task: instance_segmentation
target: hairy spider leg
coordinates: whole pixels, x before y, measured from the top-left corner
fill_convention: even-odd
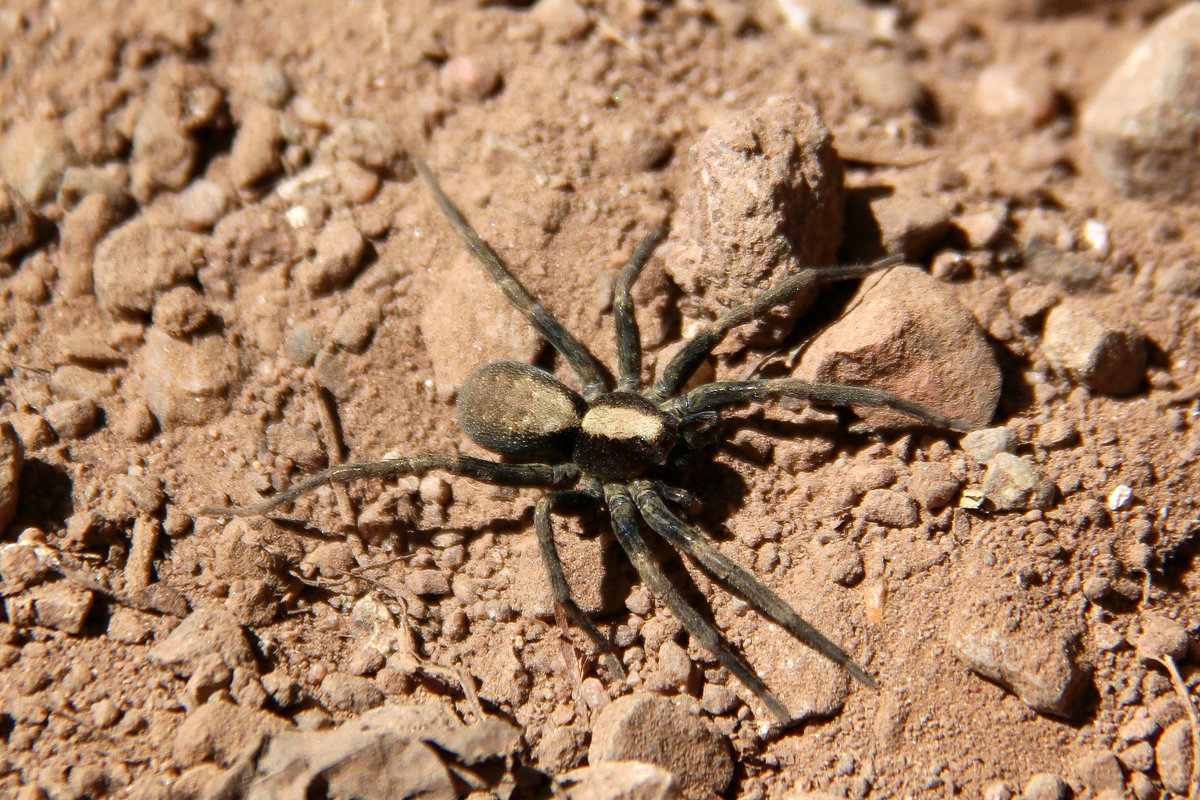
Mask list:
[[[678,518],[666,505],[656,488],[649,481],[639,480],[629,484],[639,511],[649,527],[674,547],[688,556],[712,576],[745,598],[749,603],[800,641],[846,669],[855,679],[871,689],[879,688],[877,682],[841,648],[800,617],[791,606],[749,572],[717,549],[710,538],[700,530]]]
[[[677,617],[692,638],[711,653],[763,702],[780,723],[789,724],[792,718],[786,707],[771,691],[746,660],[730,647],[718,631],[696,610],[689,605],[654,562],[651,552],[641,533],[636,509],[626,485],[618,483],[604,484],[604,495],[615,535],[636,570],[653,595]]]
[[[548,493],[538,500],[534,513],[534,527],[548,576],[554,602],[560,608],[571,623],[584,632],[603,656],[611,672],[620,679],[626,679],[626,672],[610,642],[572,598],[570,589],[554,538],[551,513],[564,503],[578,503],[582,501],[594,506],[599,502],[599,498],[588,492],[577,490]]]
[[[886,391],[865,387],[809,381],[796,378],[779,378],[738,381],[719,381],[706,384],[664,404],[664,409],[683,418],[727,407],[783,397],[787,397],[841,406],[888,407],[931,425],[961,432],[977,430],[982,426],[953,419]]]
[[[903,264],[903,257],[898,255],[885,258],[868,265],[856,265],[809,268],[788,276],[746,303],[728,310],[713,322],[703,328],[680,350],[663,371],[657,382],[642,393],[649,399],[660,402],[676,394],[700,365],[724,339],[732,329],[760,317],[773,307],[788,302],[805,290],[821,283],[862,277],[876,271]]]
[[[202,514],[217,517],[253,516],[265,514],[327,483],[346,483],[365,478],[417,475],[440,471],[498,485],[528,487],[549,487],[569,485],[579,478],[579,469],[570,464],[556,465],[532,463],[502,463],[469,456],[440,454],[427,454],[410,457],[341,464],[322,471],[259,504],[242,507],[205,507],[200,510]]]
[[[609,383],[605,370],[590,351],[572,334],[520,283],[497,253],[481,238],[446,194],[426,164],[419,157],[412,155],[412,162],[451,224],[460,242],[486,270],[510,302],[528,321],[568,362],[580,383],[581,392],[585,399],[591,400],[608,390]]]
[[[643,239],[619,273],[614,286],[612,303],[616,333],[618,372],[617,390],[635,392],[641,387],[641,375],[642,357],[640,338],[631,292],[633,286],[650,256],[666,236],[666,228],[656,227]]]

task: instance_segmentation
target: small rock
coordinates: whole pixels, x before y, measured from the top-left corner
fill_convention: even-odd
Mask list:
[[[1054,117],[1058,105],[1049,71],[1043,68],[1010,64],[992,64],[981,70],[976,82],[973,98],[975,106],[986,115],[1027,127],[1043,125]]]
[[[570,800],[681,800],[685,797],[675,776],[660,766],[628,760],[601,763],[571,771],[561,777],[560,782],[567,788],[566,797]]]
[[[288,674],[281,669],[276,669],[262,676],[261,682],[264,689],[280,708],[287,708],[296,704],[300,698],[300,688],[298,683]]]
[[[397,133],[392,127],[378,121],[366,119],[350,119],[338,123],[320,143],[318,149],[318,161],[331,163],[343,160],[351,161],[369,170],[379,173],[390,172],[406,153]]]
[[[1170,199],[1195,199],[1200,188],[1200,154],[1195,145],[1197,122],[1200,112],[1200,64],[1194,54],[1200,47],[1200,2],[1186,2],[1152,26],[1084,108],[1080,128],[1097,167],[1111,183],[1126,194]]]
[[[863,103],[885,114],[898,114],[919,109],[927,101],[925,89],[914,76],[902,58],[879,63],[856,66],[850,73],[850,82],[859,98]]]
[[[1074,446],[1079,443],[1080,438],[1079,433],[1074,424],[1067,420],[1052,420],[1039,426],[1034,440],[1037,445],[1048,450]]]
[[[732,779],[733,765],[728,744],[683,702],[645,693],[638,693],[614,700],[596,716],[593,728],[592,742],[589,748],[589,762],[593,766],[607,762],[638,761],[654,764],[672,773],[679,782],[684,797],[695,800],[722,794]]]
[[[355,713],[361,713],[381,705],[385,702],[386,696],[373,680],[341,672],[331,672],[322,681],[321,688],[331,705],[340,710]]]
[[[999,239],[1004,230],[1007,219],[1007,215],[1003,209],[990,209],[956,217],[954,221],[956,226],[962,231],[966,238],[968,246],[973,249],[980,250],[990,247]]]
[[[214,699],[189,713],[177,730],[171,752],[172,757],[184,768],[212,759],[225,766],[232,764],[250,742],[262,734],[286,730],[290,725],[284,720],[264,711],[243,708],[221,700]]]
[[[238,667],[253,668],[257,660],[242,628],[230,613],[222,609],[211,608],[197,610],[184,619],[170,634],[149,650],[149,657],[154,663],[169,669],[186,679],[196,670],[204,657],[212,652],[219,655],[223,663],[231,669]]]
[[[354,205],[360,205],[368,203],[377,193],[381,183],[378,174],[370,171],[351,161],[340,161],[334,164],[333,173],[337,183],[338,191],[348,202]]]
[[[262,683],[258,676],[254,671],[244,668],[233,669],[233,675],[230,685],[230,693],[237,705],[243,708],[263,709],[267,704],[268,696]]]
[[[1074,760],[1071,769],[1072,775],[1086,788],[1096,795],[1106,791],[1115,790],[1119,793],[1124,789],[1124,775],[1119,761],[1112,752],[1104,749],[1085,753]]]
[[[93,263],[97,246],[109,233],[127,217],[127,210],[114,204],[113,200],[102,194],[92,194],[85,197],[65,215],[59,226],[60,244],[59,276],[58,287],[66,297],[77,297],[91,294],[94,289]]]
[[[1184,796],[1188,794],[1192,769],[1191,730],[1189,721],[1182,718],[1165,729],[1155,748],[1155,759],[1159,775],[1165,789],[1177,795]]]
[[[838,538],[820,548],[819,553],[824,562],[826,575],[837,584],[848,587],[854,586],[861,582],[865,575],[865,569],[861,552],[856,542]]]
[[[1022,800],[1066,800],[1070,795],[1070,787],[1060,776],[1050,773],[1037,773],[1030,777],[1021,793]]]
[[[151,632],[143,620],[139,617],[138,612],[125,608],[118,607],[111,610],[106,631],[107,636],[114,641],[124,644],[142,644],[149,640]]]
[[[192,286],[177,286],[165,292],[154,305],[152,320],[155,325],[171,336],[177,338],[184,338],[204,325],[209,319],[210,311],[203,295]]]
[[[1120,726],[1117,731],[1117,741],[1126,745],[1151,739],[1157,735],[1161,729],[1157,722],[1143,709],[1135,711],[1135,716]]]
[[[962,487],[963,481],[955,477],[949,468],[942,464],[930,462],[919,462],[912,466],[908,484],[908,493],[929,511],[936,511],[948,505]]]
[[[680,201],[680,214],[665,252],[665,269],[683,294],[679,306],[686,318],[707,320],[761,292],[765,287],[802,267],[834,263],[843,223],[843,168],[834,148],[830,131],[814,109],[793,97],[772,97],[756,109],[730,114],[713,123],[688,154],[689,172],[696,179],[686,187]],[[749,326],[737,336],[774,340],[788,329],[802,305],[812,297],[798,299],[789,309],[776,309],[757,326]]]
[[[798,377],[884,389],[957,420],[983,425],[992,419],[999,399],[1001,375],[991,348],[973,315],[939,282],[916,268],[898,267],[867,278],[848,306],[849,311],[819,334],[808,347],[797,369]],[[861,408],[856,410],[873,428],[913,427],[913,420],[889,409]]]
[[[37,450],[52,444],[56,437],[52,429],[42,415],[34,413],[24,413],[18,412],[9,416],[7,422],[15,432],[25,452]]]
[[[49,119],[19,120],[9,128],[0,141],[0,175],[24,197],[34,204],[40,204],[53,200],[61,184],[64,171],[69,167],[81,163],[80,157],[58,121]]]
[[[101,410],[93,400],[64,400],[49,404],[44,410],[43,417],[58,436],[63,439],[76,439],[85,437],[97,428],[101,420]]]
[[[1032,325],[1043,318],[1047,312],[1061,301],[1061,292],[1057,287],[1046,285],[1025,285],[1015,290],[1009,300],[1009,310],[1026,325]]]
[[[1136,651],[1139,658],[1146,661],[1160,661],[1164,656],[1177,661],[1182,660],[1188,652],[1190,639],[1186,629],[1176,621],[1160,614],[1147,613],[1142,616],[1141,621],[1142,632],[1137,641]]]
[[[366,677],[373,675],[386,665],[386,657],[377,647],[367,644],[355,649],[346,663],[345,671],[353,676]]]
[[[278,112],[266,106],[255,106],[246,113],[234,138],[230,155],[230,175],[237,187],[248,188],[253,187],[278,175],[282,169],[281,150],[283,139]]]
[[[1057,489],[1053,482],[1043,477],[1035,465],[1027,459],[1007,453],[998,453],[989,460],[982,487],[985,497],[1000,511],[1026,510],[1031,508],[1046,509],[1052,507]]]
[[[460,101],[464,100],[479,101],[495,93],[500,88],[502,81],[499,70],[485,59],[473,56],[460,55],[451,57],[442,67],[439,76],[442,88],[452,98]]]
[[[147,404],[163,428],[203,424],[224,413],[228,406],[228,392],[241,373],[237,352],[225,337],[215,333],[181,341],[156,328],[147,332],[145,345],[135,355],[133,367],[143,380]]]
[[[659,648],[657,669],[647,681],[646,688],[652,691],[667,693],[686,692],[693,675],[694,665],[686,650],[672,639],[666,639]]]
[[[97,401],[115,394],[118,382],[114,375],[70,364],[59,366],[51,377],[50,388],[53,396],[81,400],[85,399]]]
[[[558,43],[564,43],[578,39],[588,32],[591,24],[586,10],[575,0],[539,0],[529,10],[530,18],[539,23],[552,40]]]
[[[850,260],[868,262],[889,253],[900,253],[910,260],[920,260],[945,237],[950,228],[950,214],[939,201],[921,195],[856,191],[847,192],[846,205],[846,255]]]
[[[1149,776],[1141,772],[1135,772],[1130,776],[1129,783],[1133,796],[1137,800],[1158,800],[1160,793],[1159,787],[1156,784]]]
[[[444,572],[434,569],[417,569],[407,571],[405,575],[405,585],[417,595],[426,596],[435,596],[446,595],[450,593],[450,583],[449,576]]]
[[[25,447],[21,438],[9,421],[0,422],[0,534],[6,529],[15,516],[19,498],[19,482],[24,463]]]
[[[950,638],[956,654],[969,668],[1009,689],[1030,707],[1040,712],[1068,717],[1075,711],[1073,701],[1085,684],[1085,676],[1072,657],[1073,637],[1065,633],[1032,609],[1022,608],[1026,614],[1018,615],[1011,600],[993,600],[976,594],[976,585],[968,589],[969,602],[959,603],[952,616]],[[1014,624],[1012,619],[1021,619],[1020,624]]]
[[[357,353],[366,348],[381,320],[381,311],[379,307],[357,302],[341,314],[330,335],[331,341],[346,351]]]
[[[221,184],[207,179],[201,179],[193,182],[175,198],[175,210],[180,223],[189,230],[200,232],[210,230],[225,216],[233,201],[231,193]]]
[[[1005,426],[970,431],[959,440],[963,450],[979,464],[986,464],[996,455],[1000,453],[1012,453],[1019,443],[1016,431]]]
[[[202,251],[202,241],[193,233],[172,229],[141,219],[137,219],[110,233],[96,248],[92,269],[96,296],[102,307],[111,312],[149,314],[158,296],[174,285],[191,280],[195,275]]]
[[[5,182],[0,181],[0,261],[13,259],[38,244],[44,236],[37,216],[21,194]]]
[[[1047,243],[1033,236],[1024,249],[1023,258],[1026,269],[1033,278],[1060,285],[1069,289],[1085,288],[1095,283],[1100,274],[1095,264],[1077,254],[1063,251],[1052,244]]]
[[[366,240],[351,220],[335,220],[325,226],[317,238],[315,258],[296,266],[295,279],[312,295],[322,294],[344,286],[357,274],[361,267],[366,251]]]
[[[263,578],[237,578],[230,582],[229,592],[225,604],[230,613],[243,625],[253,628],[261,627],[273,623],[279,616],[282,610],[282,602],[268,581]]]
[[[68,634],[77,635],[83,632],[86,620],[93,606],[94,596],[91,591],[78,588],[65,582],[57,582],[33,587],[18,595],[6,598],[4,604],[9,621],[16,625],[27,626],[35,625],[61,631]]]
[[[204,704],[215,692],[226,690],[232,681],[233,672],[223,661],[221,656],[213,651],[201,657],[196,663],[193,672],[186,682],[184,689],[184,697],[187,709],[194,710]]]
[[[916,502],[905,493],[888,489],[872,489],[865,494],[859,506],[859,510],[865,520],[893,528],[907,528],[915,525],[921,520]]]
[[[1155,768],[1155,754],[1153,746],[1149,742],[1141,741],[1119,752],[1117,758],[1126,770],[1133,772],[1148,772]]]
[[[36,548],[30,544],[10,543],[0,546],[0,577],[4,581],[6,593],[18,592],[43,582],[54,574],[52,569],[46,565],[38,555]]]
[[[1131,328],[1113,325],[1100,318],[1086,301],[1070,297],[1052,310],[1047,317],[1041,350],[1056,371],[1095,391],[1115,395],[1127,394],[1136,391],[1144,381],[1147,356],[1145,338],[1142,333]]]

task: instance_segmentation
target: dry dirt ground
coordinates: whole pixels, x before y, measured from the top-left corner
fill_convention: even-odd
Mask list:
[[[0,172],[6,180],[0,278],[6,515],[15,509],[0,561],[6,615],[0,632],[0,795],[26,797],[201,797],[263,730],[319,730],[385,702],[478,721],[481,708],[524,731],[492,752],[554,776],[587,763],[590,731],[609,700],[637,690],[691,696],[737,762],[726,796],[986,797],[1187,793],[1191,764],[1189,717],[1197,619],[1193,534],[1200,448],[1195,300],[1200,289],[1195,164],[1166,169],[1184,189],[1116,188],[1097,167],[1081,132],[1085,105],[1171,3],[910,0],[870,7],[842,3],[690,1],[184,3],[7,0],[0,8]],[[755,112],[776,95],[815,107],[833,134],[850,190],[842,240],[840,176],[823,174],[836,216],[811,251],[858,260],[898,246],[979,323],[988,347],[939,354],[949,373],[964,366],[994,423],[1016,434],[1008,448],[1047,483],[1001,509],[957,434],[864,424],[851,413],[778,405],[737,413],[728,447],[690,483],[705,503],[691,518],[879,678],[878,692],[858,685],[665,551],[663,564],[802,721],[786,731],[649,597],[593,512],[558,520],[564,560],[579,601],[612,638],[631,677],[619,682],[581,639],[564,648],[531,529],[536,493],[439,476],[320,489],[275,516],[222,521],[197,512],[203,505],[254,502],[335,461],[424,452],[484,454],[459,429],[452,400],[459,380],[480,361],[504,356],[567,372],[523,326],[460,246],[405,154],[420,151],[473,222],[528,286],[608,365],[615,355],[610,296],[615,271],[654,223],[674,230],[635,292],[650,371],[726,299],[709,282],[686,286],[684,197],[705,177],[689,151],[715,123]],[[742,377],[771,354],[770,330],[723,347],[707,375]],[[1048,348],[1050,316],[1079,302],[1058,335],[1066,349],[1115,348],[1117,363],[1067,370]],[[457,790],[508,793],[515,778],[459,770]],[[527,768],[518,794],[549,790]],[[904,358],[874,365],[880,379],[904,367]]]

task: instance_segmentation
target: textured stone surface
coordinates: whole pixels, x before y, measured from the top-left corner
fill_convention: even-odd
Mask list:
[[[985,425],[993,416],[999,397],[1002,376],[991,349],[973,315],[938,281],[917,268],[898,267],[870,277],[849,304],[849,311],[815,338],[802,359],[798,371],[799,377],[885,389],[955,419]],[[856,409],[872,427],[912,427],[912,420],[892,410]]]
[[[1049,362],[1059,373],[1095,391],[1116,395],[1127,394],[1137,390],[1144,381],[1147,355],[1144,335],[1136,329],[1102,318],[1087,301],[1069,298],[1051,310],[1047,317],[1041,349]]]
[[[1158,21],[1143,37],[1084,108],[1080,127],[1096,165],[1114,186],[1127,194],[1196,201],[1200,196],[1200,149],[1195,145],[1200,126],[1200,2],[1188,2]]]

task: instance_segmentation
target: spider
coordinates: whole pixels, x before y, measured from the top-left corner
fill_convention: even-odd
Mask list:
[[[671,508],[689,505],[691,494],[675,487],[701,452],[717,444],[719,410],[782,397],[836,405],[889,407],[930,425],[964,432],[975,428],[887,392],[875,389],[790,378],[713,381],[681,394],[686,382],[733,328],[751,321],[820,282],[857,278],[901,262],[896,256],[870,264],[805,269],[788,276],[747,303],[727,311],[690,339],[649,387],[641,384],[642,353],[630,289],[666,231],[657,227],[644,238],[618,274],[612,300],[617,342],[617,375],[615,386],[601,363],[516,278],[498,254],[474,230],[420,158],[411,159],[461,241],[532,327],[556,349],[574,373],[580,388],[576,392],[548,372],[524,363],[503,360],[481,366],[464,381],[455,400],[461,425],[475,443],[509,460],[495,461],[465,455],[431,454],[337,465],[316,474],[254,506],[202,509],[211,516],[263,515],[326,483],[442,471],[496,485],[550,488],[535,504],[534,529],[548,575],[556,613],[584,632],[617,677],[626,673],[608,640],[572,598],[553,535],[552,513],[590,507],[605,509],[617,541],[654,597],[677,617],[686,631],[749,689],[781,724],[793,717],[748,662],[680,593],[656,564],[642,530],[642,523],[804,644],[826,656],[867,687],[877,688],[876,680],[840,647],[803,619],[785,600],[717,548],[713,539],[678,516]]]

